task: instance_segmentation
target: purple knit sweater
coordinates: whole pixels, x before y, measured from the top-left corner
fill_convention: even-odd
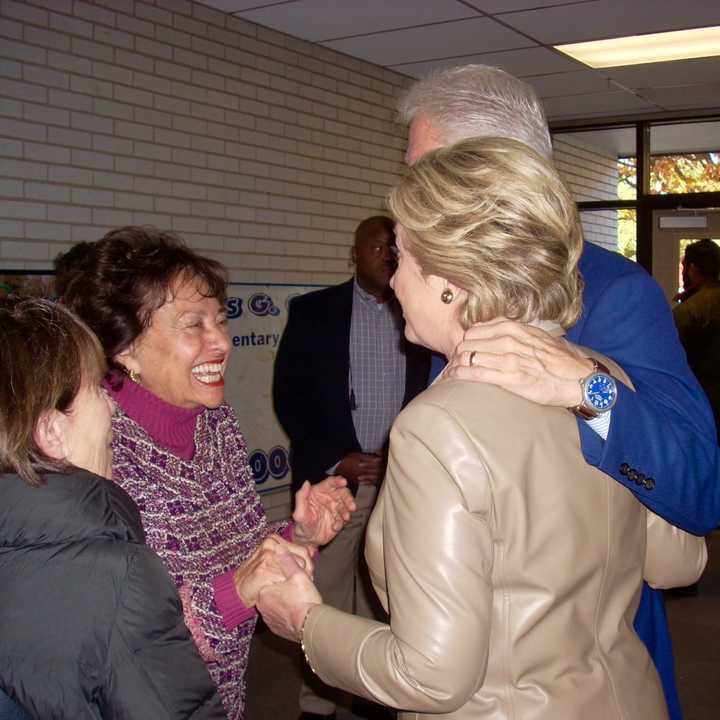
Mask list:
[[[126,380],[118,391],[108,388],[119,409],[113,419],[113,479],[127,491],[139,506],[149,545],[161,556],[182,596],[191,601],[191,608],[186,607],[186,622],[191,629],[199,627],[215,659],[206,661],[211,677],[217,683],[229,720],[240,720],[243,716],[245,700],[245,672],[256,616],[254,609],[246,609],[237,597],[232,580],[234,569],[247,558],[263,539],[273,532],[289,533],[287,523],[268,525],[248,464],[246,447],[233,411],[227,404],[215,409],[183,409],[166,403],[135,383]]]

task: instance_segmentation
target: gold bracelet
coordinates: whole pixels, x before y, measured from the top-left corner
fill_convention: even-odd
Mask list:
[[[308,609],[304,617],[302,625],[300,631],[300,641],[301,647],[305,660],[313,673],[317,674],[310,661],[308,657],[307,652],[305,645],[304,638],[304,634],[307,621],[310,613],[314,606],[310,605],[312,606]]]

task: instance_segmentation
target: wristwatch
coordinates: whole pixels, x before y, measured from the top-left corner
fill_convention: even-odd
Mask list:
[[[608,368],[599,361],[592,359],[594,364],[593,371],[587,376],[579,380],[582,391],[582,401],[579,405],[569,408],[571,412],[586,420],[592,419],[611,410],[617,401],[617,385]]]

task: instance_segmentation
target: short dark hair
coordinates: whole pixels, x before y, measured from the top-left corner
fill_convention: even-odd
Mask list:
[[[716,280],[720,275],[720,245],[710,239],[706,238],[686,246],[684,257],[686,265],[691,263],[696,266],[703,276]]]
[[[36,443],[35,430],[44,412],[52,410],[68,412],[83,383],[100,383],[106,369],[103,350],[92,331],[67,308],[47,299],[7,296],[0,300],[0,472],[15,472],[32,486],[40,485],[40,472],[66,472],[70,467],[64,462],[47,457]]]
[[[113,359],[129,347],[149,325],[154,312],[164,305],[175,282],[179,279],[187,280],[198,279],[203,287],[203,296],[215,298],[225,306],[227,279],[225,268],[217,261],[198,254],[189,248],[173,233],[146,226],[127,226],[110,231],[101,240],[80,243],[55,259],[56,289],[61,300],[84,320],[97,335],[104,349],[108,367],[119,373],[123,368]]]
[[[368,235],[383,231],[387,231],[394,237],[395,235],[394,222],[390,217],[379,215],[370,217],[362,221],[356,228],[354,239],[355,245],[361,239]]]

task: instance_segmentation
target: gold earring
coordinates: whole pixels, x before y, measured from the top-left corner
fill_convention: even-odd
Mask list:
[[[127,371],[128,376],[131,381],[137,384],[140,384],[140,372],[136,370],[131,369]]]
[[[451,289],[447,288],[442,292],[441,297],[442,302],[446,304],[451,304],[454,298],[454,295]]]

